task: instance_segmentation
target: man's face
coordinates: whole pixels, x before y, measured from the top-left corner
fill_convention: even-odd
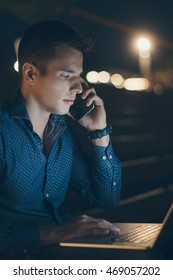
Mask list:
[[[62,114],[68,114],[70,107],[74,102],[77,93],[81,93],[82,91],[81,79],[80,76],[83,70],[83,56],[81,52],[71,47],[67,46],[61,46],[59,49],[58,56],[55,60],[50,62],[47,67],[47,71],[46,75],[42,76],[39,74],[33,89],[32,94],[34,98],[39,106],[41,110],[51,113]]]

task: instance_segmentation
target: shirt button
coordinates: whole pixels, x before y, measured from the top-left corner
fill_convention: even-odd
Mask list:
[[[47,197],[45,198],[49,198],[49,194],[47,192],[45,196]]]
[[[111,154],[109,157],[109,159],[112,159],[113,158]]]
[[[114,187],[116,184],[116,182],[113,182]]]
[[[108,158],[106,156],[102,156],[102,160],[106,160]]]

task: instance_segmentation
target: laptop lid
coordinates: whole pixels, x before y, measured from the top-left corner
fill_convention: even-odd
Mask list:
[[[172,238],[173,238],[173,203],[172,203],[162,223],[161,229],[157,239],[156,240],[154,244],[154,247],[157,247],[163,244]]]

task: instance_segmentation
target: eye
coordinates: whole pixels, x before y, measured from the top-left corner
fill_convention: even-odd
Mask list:
[[[60,75],[62,79],[69,79],[70,78],[70,74],[67,72],[65,72]]]

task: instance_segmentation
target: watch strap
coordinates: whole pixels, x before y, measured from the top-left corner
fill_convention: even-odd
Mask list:
[[[112,127],[109,123],[104,129],[92,131],[88,133],[88,138],[91,139],[96,139],[101,138],[112,133]]]

